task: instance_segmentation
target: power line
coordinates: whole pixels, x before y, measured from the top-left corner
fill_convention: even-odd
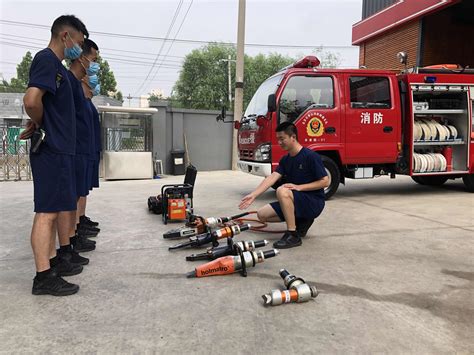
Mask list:
[[[152,56],[156,56],[156,53],[133,51],[120,49],[108,48],[100,46],[100,51],[102,52],[103,50],[115,52],[122,52],[126,53],[139,54]],[[28,39],[36,41],[43,43],[45,43],[49,41],[49,39],[42,39],[25,36],[14,35],[9,33],[0,33],[1,36],[5,36],[17,38]],[[168,55],[168,57],[175,58],[183,59],[186,57],[180,56]]]
[[[103,58],[109,62],[115,62],[127,64],[132,65],[138,65],[142,66],[144,65],[149,66],[153,64],[153,62],[149,61],[140,61],[124,59],[117,58],[113,57],[109,58]],[[3,45],[16,47],[30,49],[36,49],[40,50],[44,49],[43,47],[39,47],[31,45],[21,44],[4,41],[0,40],[0,44],[4,44]],[[181,67],[182,66],[170,64],[163,67],[168,68],[173,68],[180,69]],[[14,64],[16,63],[11,63]]]
[[[338,45],[306,45],[284,44],[274,44],[252,43],[246,43],[245,46],[248,47],[277,48],[313,49],[317,48],[328,49],[358,49],[358,46]],[[156,41],[172,41],[171,39],[160,37],[137,35],[122,34],[116,33],[97,31],[89,31],[89,33],[101,36],[105,36],[130,39],[134,39]],[[229,46],[236,46],[236,43],[232,42],[209,41],[184,39],[175,39],[174,41],[177,43],[202,44],[208,44],[217,43]],[[30,23],[24,22],[12,21],[0,19],[0,23],[3,23],[7,25],[29,27],[40,28],[49,30],[51,26]]]
[[[148,79],[153,70],[160,55],[166,42],[167,41],[163,41],[160,48],[158,53],[146,77],[143,82],[136,91],[135,94],[137,94],[142,88]],[[167,39],[173,27],[177,17],[179,13],[184,0],[180,0],[180,1],[176,10],[175,11],[174,16],[171,22],[165,37]]]
[[[170,51],[176,38],[180,31],[183,25],[190,10],[193,3],[193,0],[191,0],[191,1],[185,14],[177,31],[168,49],[168,50],[160,64],[156,70],[151,81],[153,81],[162,66]]]
[[[13,39],[6,37],[2,34],[0,34],[0,38],[3,38],[7,40],[8,41],[13,41],[20,42],[15,44],[27,43],[26,44],[38,45],[37,43],[29,41],[19,40]],[[121,57],[131,58],[138,59],[148,59],[150,58],[145,58],[141,56],[132,56],[117,54]],[[112,57],[111,55],[106,55],[108,54],[101,51],[100,53],[104,55],[106,57],[103,59],[107,59],[109,57],[113,58]],[[182,61],[168,60],[170,61],[165,61],[168,63],[182,63]],[[10,43],[14,43],[12,42],[7,42]]]

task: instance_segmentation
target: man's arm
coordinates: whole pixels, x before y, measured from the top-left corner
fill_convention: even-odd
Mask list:
[[[306,184],[299,185],[291,184],[292,183],[285,184],[282,186],[291,190],[302,191],[310,191],[317,190],[328,187],[330,185],[329,176],[325,176],[319,180]]]
[[[26,139],[30,138],[35,130],[41,125],[43,116],[43,109],[42,98],[46,91],[35,87],[29,87],[26,92],[23,100],[25,109],[28,115],[32,120],[28,121],[25,129],[19,136],[20,139]]]
[[[31,119],[37,126],[41,125],[43,117],[43,107],[42,98],[46,91],[46,90],[35,87],[29,87],[26,92],[23,99],[25,109],[28,115]]]
[[[245,209],[249,207],[257,197],[267,190],[277,182],[282,176],[282,175],[277,172],[273,172],[270,176],[267,177],[259,184],[255,190],[243,198],[240,203],[239,206],[240,209]]]

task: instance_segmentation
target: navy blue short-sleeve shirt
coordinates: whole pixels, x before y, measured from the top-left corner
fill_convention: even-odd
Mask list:
[[[43,118],[41,127],[46,133],[45,141],[42,145],[47,148],[56,153],[74,155],[76,149],[75,145],[76,135],[75,114],[71,84],[68,77],[67,70],[51,49],[47,48],[38,52],[35,56],[30,67],[28,87],[35,87],[46,91],[42,98],[43,108]]]
[[[279,165],[275,171],[284,176],[287,183],[292,183],[296,185],[308,184],[321,179],[327,175],[325,168],[319,154],[305,147],[303,147],[296,156],[292,157],[289,154],[284,156],[280,161]],[[318,189],[320,190],[306,191],[306,192],[314,197],[319,198],[324,200],[324,189]]]
[[[101,136],[101,131],[99,114],[95,106],[91,100],[89,102],[90,104],[93,116],[94,130],[94,134],[95,142],[94,146],[96,150],[96,153],[100,153],[102,151]]]
[[[89,134],[90,138],[89,151],[89,159],[91,160],[95,160],[96,151],[95,142],[95,130],[93,112],[91,106],[91,101],[90,99],[86,97],[85,100],[84,104],[85,114],[86,115],[89,122]]]
[[[89,155],[91,147],[90,148],[91,140],[91,118],[87,115],[86,106],[87,102],[83,91],[81,81],[77,79],[71,71],[67,72],[71,84],[74,100],[74,104],[76,116],[76,154],[82,154]]]

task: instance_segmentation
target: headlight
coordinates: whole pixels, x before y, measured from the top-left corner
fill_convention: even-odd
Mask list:
[[[271,150],[271,146],[270,143],[267,143],[260,145],[255,151],[254,157],[256,161],[266,162],[271,160],[271,156],[270,154]]]

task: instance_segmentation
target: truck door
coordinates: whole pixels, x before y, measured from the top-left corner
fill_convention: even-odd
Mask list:
[[[345,101],[346,145],[345,163],[353,164],[395,163],[398,155],[398,145],[400,141],[401,117],[397,84],[395,77],[366,73],[362,74],[345,74]]]
[[[316,146],[324,145],[331,149],[340,144],[342,133],[340,119],[340,104],[338,90],[334,89],[339,87],[336,79],[340,79],[331,75],[304,75],[298,74],[289,77],[284,84],[279,100],[278,124],[287,121],[294,123],[297,127],[298,131],[298,140],[304,146],[312,149]],[[276,162],[288,152],[283,151],[279,145],[275,144],[272,149]]]

